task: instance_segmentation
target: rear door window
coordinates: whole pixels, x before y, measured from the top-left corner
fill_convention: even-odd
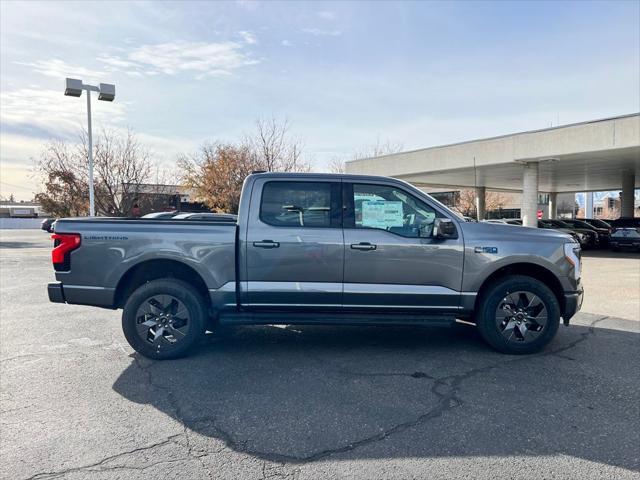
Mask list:
[[[335,182],[304,182],[275,181],[264,184],[260,212],[260,219],[267,224],[280,227],[304,227],[329,228],[341,226],[341,211],[339,204],[341,189],[340,184]]]

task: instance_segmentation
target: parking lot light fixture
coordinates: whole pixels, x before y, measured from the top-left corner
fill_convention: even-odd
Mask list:
[[[88,141],[88,164],[90,216],[95,216],[95,202],[94,195],[92,137],[91,96],[92,91],[98,92],[98,100],[107,101],[113,101],[115,98],[115,85],[102,83],[97,86],[85,84],[79,79],[66,78],[65,96],[80,97],[84,89],[87,93],[87,119]]]

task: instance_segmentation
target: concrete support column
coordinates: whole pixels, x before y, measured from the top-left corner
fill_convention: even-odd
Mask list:
[[[635,178],[635,174],[632,172],[624,172],[622,180],[621,205],[621,217],[634,217],[634,200]]]
[[[522,198],[521,215],[523,222],[523,226],[530,227],[537,227],[538,174],[538,162],[529,162],[524,165],[523,172],[523,181]]]
[[[593,203],[594,197],[593,192],[585,192],[585,218],[590,219],[594,217],[594,201]]]
[[[557,193],[552,191],[549,195],[548,215],[550,219],[556,219],[557,217]]]
[[[476,187],[475,192],[475,201],[477,221],[481,221],[485,219],[486,212],[485,205],[485,197],[486,189],[483,185],[483,187]]]

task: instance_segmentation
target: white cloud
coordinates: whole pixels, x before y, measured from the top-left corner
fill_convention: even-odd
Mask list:
[[[65,97],[61,91],[27,88],[4,92],[0,93],[0,123],[2,127],[0,134],[0,189],[3,195],[13,193],[20,199],[29,199],[39,190],[38,179],[33,177],[33,161],[39,158],[44,146],[49,139],[58,138],[74,143],[78,140],[81,129],[86,128],[86,105],[84,97],[78,98]],[[199,143],[190,139],[155,133],[151,134],[142,132],[136,132],[140,141],[150,152],[162,171],[174,171],[176,158],[179,154],[193,152]],[[126,104],[119,102],[95,102],[101,104],[92,110],[94,139],[99,134],[103,126],[123,136],[126,131],[125,122]]]
[[[245,43],[249,45],[253,45],[258,43],[257,37],[252,32],[246,31],[240,31],[239,34],[242,38]]]
[[[286,47],[292,47],[293,45],[294,44],[290,41],[285,39],[286,40],[282,40],[281,44]]]
[[[230,75],[232,71],[242,67],[259,63],[246,50],[246,46],[257,43],[257,39],[249,32],[240,32],[243,37],[243,42],[235,42],[231,41],[215,43],[179,41],[152,45],[144,45],[133,49],[124,56],[110,55],[102,56],[98,60],[114,69],[121,69],[129,73],[135,72],[139,74],[154,75],[161,73],[168,75],[175,75],[181,73],[196,73],[195,78],[200,79],[207,76]]]
[[[303,27],[302,32],[310,34],[316,36],[339,36],[343,33],[339,30],[328,30],[317,28],[304,28]]]
[[[259,2],[255,0],[236,0],[236,4],[241,8],[248,11],[253,11],[257,10],[260,6],[260,2]]]
[[[74,136],[86,121],[86,103],[84,98],[75,98],[63,96],[62,84],[60,90],[47,90],[32,88],[26,88],[0,92],[0,103],[3,107],[0,111],[0,121],[4,130],[20,134],[42,138],[66,136]],[[97,127],[100,123],[111,124],[122,122],[124,118],[126,106],[123,102],[101,102],[100,108],[93,109],[93,119]]]
[[[38,142],[31,138],[10,134],[3,132],[0,136],[0,150],[2,153],[2,161],[0,164],[0,191],[3,197],[13,193],[18,200],[30,200],[38,190],[36,180],[33,176],[33,163],[31,159],[35,159],[39,157],[43,146]]]
[[[85,81],[93,81],[101,78],[105,75],[104,71],[90,69],[83,67],[69,64],[62,60],[58,59],[53,59],[49,60],[44,60],[33,62],[14,62],[15,64],[30,67],[37,73],[47,76],[62,79],[66,77],[76,78],[80,78]]]
[[[323,10],[325,11],[321,11],[317,12],[317,16],[326,20],[333,20],[336,16],[335,12],[331,11]]]

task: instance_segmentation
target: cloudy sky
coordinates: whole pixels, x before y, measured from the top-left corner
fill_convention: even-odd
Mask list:
[[[256,117],[289,118],[295,134],[304,139],[308,158],[319,171],[335,156],[345,157],[380,138],[403,144],[406,149],[422,147],[640,111],[640,5],[637,1],[579,2],[435,2],[385,3],[299,2],[231,2],[129,3],[123,2],[79,3],[2,1],[1,6],[1,63],[0,98],[2,195],[15,194],[17,198],[30,199],[37,187],[29,171],[44,142],[51,138],[74,139],[86,120],[85,100],[62,96],[65,76],[117,84],[116,102],[93,102],[95,127],[132,128],[161,162],[170,167],[178,153],[194,151],[202,141],[233,140],[250,130]]]

